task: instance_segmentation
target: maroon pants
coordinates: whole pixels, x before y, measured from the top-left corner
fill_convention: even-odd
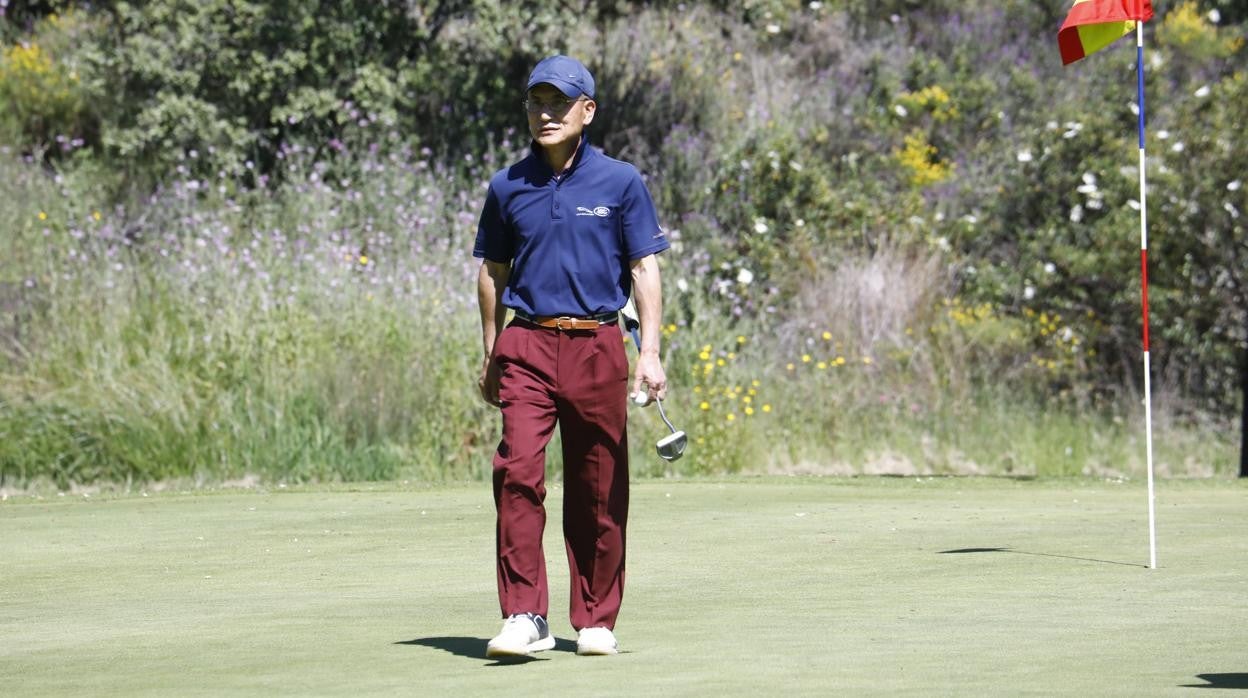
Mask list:
[[[493,485],[497,514],[497,578],[502,616],[531,612],[548,618],[548,585],[541,541],[545,522],[545,450],[557,423],[561,429],[564,465],[563,530],[571,574],[570,619],[574,629],[599,626],[614,627],[622,597],[625,561],[625,532],[628,504],[626,417],[629,366],[620,329],[613,323],[594,330],[559,331],[517,320],[503,330],[496,342],[495,357],[500,369],[503,434],[493,462]]]

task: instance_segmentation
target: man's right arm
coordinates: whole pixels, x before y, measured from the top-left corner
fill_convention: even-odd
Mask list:
[[[481,321],[484,356],[479,382],[479,386],[483,399],[491,405],[499,406],[499,372],[493,360],[495,343],[505,324],[507,308],[501,302],[502,293],[506,287],[510,274],[510,264],[484,259],[478,277],[478,297]]]

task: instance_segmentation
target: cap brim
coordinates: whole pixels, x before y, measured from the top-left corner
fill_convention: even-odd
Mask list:
[[[566,97],[574,99],[580,97],[583,93],[581,89],[566,81],[555,78],[547,79],[541,77],[530,82],[525,91],[530,90],[534,87],[541,84],[549,84],[560,90]]]

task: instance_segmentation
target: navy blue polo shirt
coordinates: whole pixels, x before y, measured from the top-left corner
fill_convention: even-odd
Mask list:
[[[585,316],[617,310],[624,306],[631,291],[630,262],[669,248],[649,193],[635,167],[602,154],[583,140],[570,167],[558,178],[535,147],[527,158],[497,173],[491,180],[478,228],[473,256],[501,263],[513,263],[502,301],[505,306],[539,316]]]

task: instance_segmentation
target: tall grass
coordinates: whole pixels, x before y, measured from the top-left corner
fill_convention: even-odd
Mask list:
[[[233,183],[180,181],[132,207],[96,208],[89,180],[45,177],[38,165],[4,159],[4,217],[11,222],[14,255],[6,261],[5,349],[0,370],[0,461],[6,483],[181,480],[216,482],[250,475],[269,481],[485,478],[498,432],[497,414],[474,394],[480,352],[474,288],[476,262],[469,254],[485,174],[504,158],[445,166],[402,149],[398,158],[361,155],[350,165],[370,174],[356,182],[329,179],[330,165],[308,165],[297,151],[289,154],[291,183],[273,192],[233,190]],[[848,473],[1137,474],[1141,450],[1125,409],[1122,414],[1084,413],[1068,404],[1018,392],[1033,377],[1006,320],[983,317],[949,302],[950,279],[938,253],[889,245],[813,277],[791,307],[766,306],[768,294],[743,275],[729,286],[698,276],[698,253],[664,256],[669,324],[665,328],[665,361],[672,384],[669,414],[692,438],[687,457],[671,465],[654,457],[651,445],[666,432],[653,410],[632,409],[633,470],[641,476],[770,471]],[[1234,445],[1173,423],[1158,438],[1162,472],[1189,476],[1230,472]],[[758,296],[758,313],[723,313],[724,299]],[[551,450],[552,472],[559,468],[557,442]]]

